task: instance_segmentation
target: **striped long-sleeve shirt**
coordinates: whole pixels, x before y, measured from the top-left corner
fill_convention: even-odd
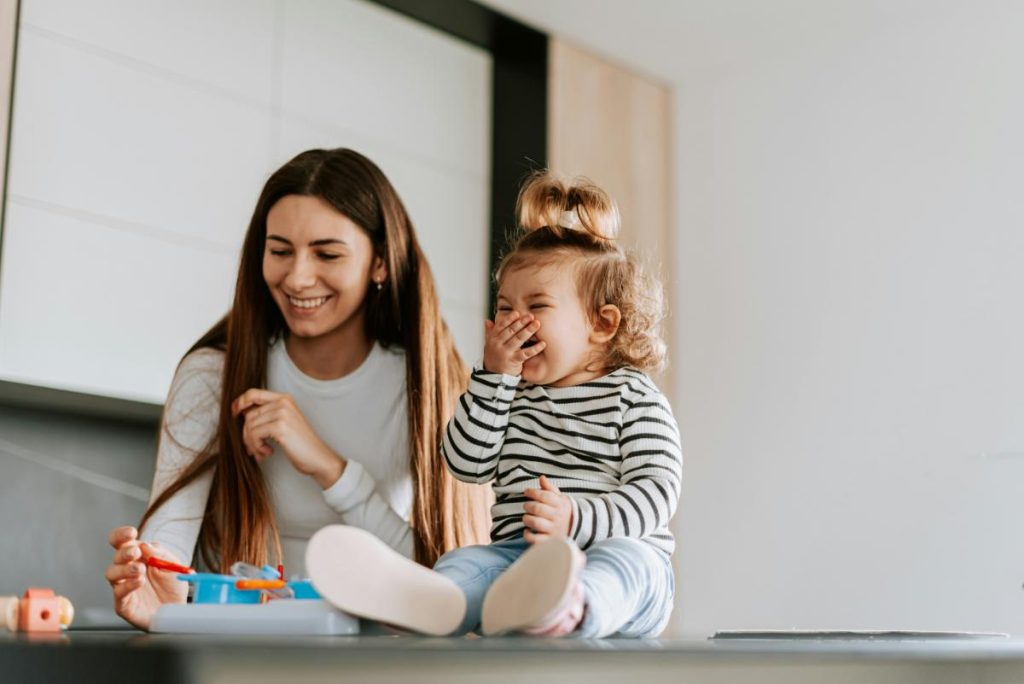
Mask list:
[[[467,392],[461,396],[456,411],[446,428],[442,451],[450,471],[461,481],[476,483],[494,482],[496,502],[492,509],[492,542],[522,536],[526,488],[539,488],[539,476],[544,475],[572,500],[571,538],[584,550],[594,542],[613,537],[641,538],[667,554],[673,553],[674,539],[667,526],[680,496],[682,461],[678,428],[666,398],[643,372],[624,367],[589,383],[561,388],[522,383],[520,377],[491,373],[478,368],[473,371]]]

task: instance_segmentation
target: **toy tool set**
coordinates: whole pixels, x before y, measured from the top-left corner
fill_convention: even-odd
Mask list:
[[[177,578],[193,585],[192,602],[184,604],[166,604],[157,609],[150,628],[151,632],[178,633],[254,634],[279,635],[346,635],[359,633],[358,619],[334,608],[321,599],[308,579],[285,580],[283,568],[257,567],[243,563],[236,563],[230,567],[231,574],[201,573],[151,557],[146,561],[147,565],[169,572],[178,572]]]

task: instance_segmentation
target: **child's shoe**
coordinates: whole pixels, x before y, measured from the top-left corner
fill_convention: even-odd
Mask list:
[[[465,616],[465,597],[461,589],[449,579],[420,565],[396,552],[371,533],[360,528],[332,524],[320,530],[311,538],[306,551],[306,567],[315,588],[326,601],[345,612],[419,633],[439,636],[451,633],[459,626]]]
[[[582,618],[584,609],[584,596],[580,575],[587,558],[572,541],[564,539],[549,539],[535,544],[529,549],[495,581],[486,595],[482,609],[482,632],[489,636],[514,631],[543,636],[565,636],[577,628]]]

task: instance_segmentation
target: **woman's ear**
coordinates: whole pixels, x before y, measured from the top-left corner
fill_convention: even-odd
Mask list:
[[[374,283],[383,284],[387,279],[387,269],[383,259],[379,256],[375,256],[371,271],[371,279]]]
[[[607,304],[601,307],[594,318],[590,338],[591,342],[601,344],[606,343],[612,339],[616,333],[621,323],[621,313],[618,307],[614,305]]]

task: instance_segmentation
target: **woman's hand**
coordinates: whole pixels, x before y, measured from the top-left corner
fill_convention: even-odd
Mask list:
[[[531,314],[521,317],[517,312],[513,312],[499,322],[485,321],[485,346],[483,362],[484,369],[490,372],[516,376],[521,375],[524,362],[543,351],[547,343],[540,341],[527,349],[521,346],[540,329],[540,323]]]
[[[527,528],[524,532],[524,537],[528,543],[532,544],[550,537],[568,537],[572,523],[572,505],[569,497],[561,493],[557,487],[542,475],[540,480],[541,489],[526,489],[524,494],[532,500],[524,504],[525,514],[522,521]]]
[[[314,478],[323,489],[327,489],[339,479],[345,468],[345,461],[328,447],[312,429],[290,395],[261,389],[249,389],[232,402],[232,412],[234,416],[244,415],[243,441],[249,454],[259,462],[273,453],[272,442],[277,444],[297,471]]]
[[[114,529],[109,536],[109,542],[114,549],[112,562],[106,570],[105,576],[113,591],[115,612],[131,624],[142,629],[148,629],[158,607],[166,603],[182,603],[186,601],[188,587],[186,583],[177,579],[175,573],[145,566],[144,557],[155,556],[175,563],[182,564],[173,554],[160,548],[157,543],[139,542],[137,528],[126,526]]]

